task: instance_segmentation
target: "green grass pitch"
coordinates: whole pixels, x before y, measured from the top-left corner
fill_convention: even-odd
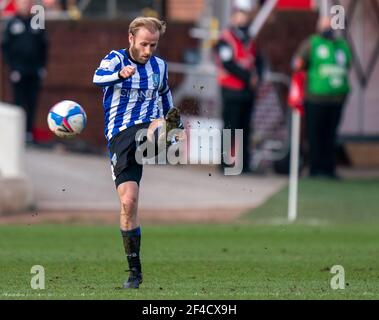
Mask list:
[[[378,200],[379,180],[350,180],[339,183],[321,180],[317,181],[303,179],[300,183],[299,221],[291,225],[285,223],[287,189],[282,190],[264,205],[230,225],[143,225],[142,252],[144,282],[139,290],[122,290],[121,285],[126,276],[127,267],[118,226],[82,225],[32,225],[0,226],[0,299],[258,299],[379,299],[379,211]],[[45,270],[45,290],[34,290],[29,286],[32,276],[30,272],[32,265],[42,265]],[[329,269],[334,265],[342,265],[345,270],[345,290],[333,290],[329,284],[333,276]]]

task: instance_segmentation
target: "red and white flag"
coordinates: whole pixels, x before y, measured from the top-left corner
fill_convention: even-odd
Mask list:
[[[304,71],[297,71],[292,75],[291,82],[289,90],[288,99],[287,103],[291,108],[299,110],[300,113],[303,117],[304,113],[304,104],[303,106],[304,98],[304,93],[305,87],[306,75]]]

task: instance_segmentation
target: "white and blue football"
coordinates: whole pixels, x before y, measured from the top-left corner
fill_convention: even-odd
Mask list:
[[[59,137],[64,138],[70,138],[75,136],[81,133],[84,129],[86,125],[87,121],[87,117],[85,112],[81,105],[73,101],[69,100],[64,100],[54,105],[50,110],[48,114],[47,120],[49,128],[53,133]]]

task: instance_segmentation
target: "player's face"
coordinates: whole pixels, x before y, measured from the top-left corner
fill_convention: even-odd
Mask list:
[[[130,52],[132,58],[138,62],[143,64],[147,62],[155,51],[157,47],[160,35],[159,30],[152,34],[147,28],[142,28],[137,31],[135,35],[129,34]]]

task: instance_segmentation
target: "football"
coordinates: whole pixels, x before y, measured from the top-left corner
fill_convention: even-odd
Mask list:
[[[84,129],[87,121],[87,117],[85,112],[81,105],[73,101],[69,100],[64,100],[54,105],[50,110],[48,114],[47,120],[49,128],[56,136],[63,138],[71,138],[81,133]]]

